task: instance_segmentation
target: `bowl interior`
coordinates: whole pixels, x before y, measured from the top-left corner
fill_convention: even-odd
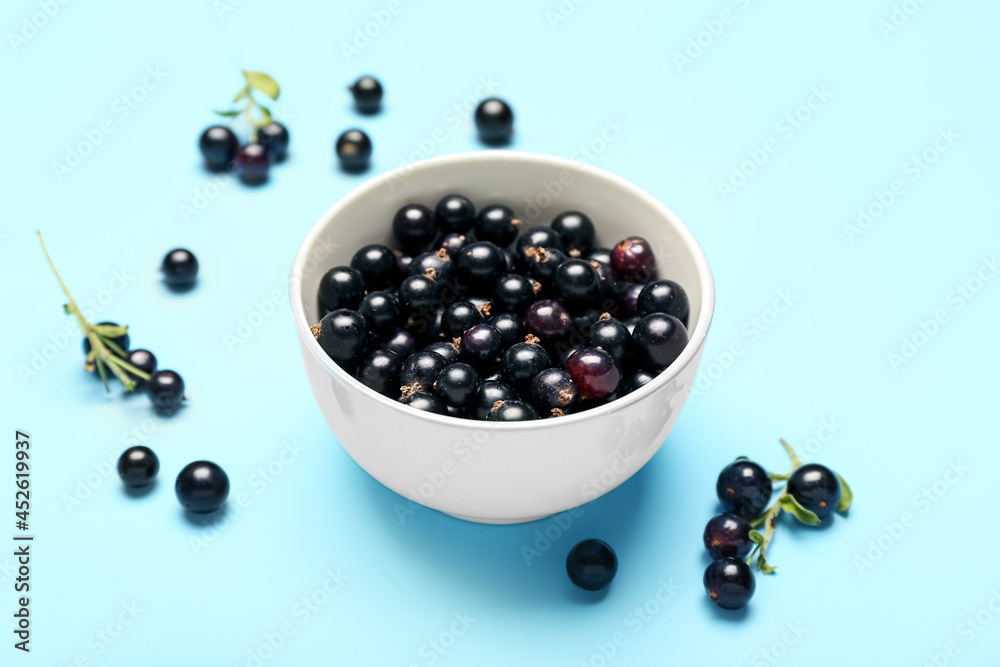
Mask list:
[[[420,203],[433,208],[441,197],[455,192],[469,197],[479,209],[492,203],[510,206],[523,220],[522,231],[534,225],[549,225],[555,216],[566,210],[581,210],[593,220],[597,231],[597,246],[609,247],[627,236],[642,236],[650,242],[656,255],[659,277],[672,279],[684,287],[692,304],[688,327],[693,341],[706,335],[713,297],[710,271],[699,247],[685,227],[661,203],[637,187],[602,170],[566,159],[507,151],[483,151],[431,159],[394,170],[359,187],[327,212],[305,241],[292,269],[292,293],[300,332],[320,319],[316,294],[321,276],[331,267],[348,264],[358,247],[375,242],[395,247],[390,221],[398,208],[409,203]]]

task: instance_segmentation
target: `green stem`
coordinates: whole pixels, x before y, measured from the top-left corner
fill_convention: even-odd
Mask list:
[[[784,448],[788,454],[791,460],[792,464],[792,471],[793,471],[802,466],[802,462],[799,458],[795,452],[787,442],[784,438],[778,440]]]
[[[751,526],[755,528],[763,524],[764,528],[761,542],[757,544],[748,556],[746,561],[748,565],[756,556],[759,569],[766,574],[772,574],[776,569],[766,562],[766,551],[772,540],[776,529],[776,522],[778,515],[782,512],[781,499],[787,495],[787,485],[765,513],[751,522]],[[779,441],[791,459],[792,469],[787,475],[770,474],[772,479],[776,481],[788,479],[795,470],[802,466],[802,462],[787,441],[782,438]]]

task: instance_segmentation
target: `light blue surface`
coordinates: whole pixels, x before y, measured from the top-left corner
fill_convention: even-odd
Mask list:
[[[0,612],[7,620],[1,664],[250,665],[263,644],[264,665],[767,665],[807,665],[995,665],[1000,643],[995,555],[996,424],[1000,279],[977,284],[977,272],[998,253],[997,4],[899,1],[898,30],[883,34],[895,11],[893,1],[673,3],[518,1],[492,7],[466,2],[279,3],[205,1],[177,3],[50,3],[54,16],[15,49],[10,40],[45,3],[7,2],[3,11],[4,141],[0,259],[3,361],[2,554],[10,553],[14,429],[33,435],[32,655],[12,649],[13,558],[0,556]],[[310,397],[289,312],[285,277],[296,247],[319,215],[360,181],[333,169],[331,142],[347,126],[369,130],[375,145],[374,175],[411,158],[478,149],[470,124],[452,108],[486,91],[482,80],[514,105],[517,149],[574,157],[593,142],[594,164],[634,181],[669,205],[699,238],[714,268],[719,300],[696,394],[661,452],[625,486],[574,514],[523,526],[474,526],[423,508],[398,518],[405,501],[363,474],[336,444]],[[856,494],[855,509],[820,532],[782,522],[770,554],[780,574],[758,578],[757,595],[745,613],[720,614],[705,601],[701,530],[715,510],[714,476],[735,455],[746,454],[779,471],[788,465],[776,439],[783,437],[848,478]],[[32,233],[42,228],[54,259],[78,300],[105,299],[98,317],[128,322],[133,340],[185,375],[190,405],[172,420],[155,419],[145,397],[106,396],[80,368],[79,340],[64,341],[63,298]],[[284,87],[276,109],[292,130],[291,158],[262,189],[214,185],[198,164],[195,138],[240,86],[239,67],[270,71]],[[173,496],[172,478],[186,462],[207,457],[225,466],[233,482],[232,516],[211,527],[188,523]],[[595,535],[615,545],[622,566],[611,590],[599,599],[572,589],[564,574],[564,556],[577,540]],[[161,482],[144,498],[127,498],[106,463],[134,441],[149,444],[162,458]],[[193,249],[203,264],[199,287],[183,297],[164,291],[155,269],[164,251],[179,244]],[[344,86],[365,71],[379,75],[387,91],[386,109],[374,119],[352,114]],[[111,131],[61,182],[52,166],[104,119]],[[348,62],[340,47],[390,4],[398,13]],[[895,202],[859,236],[844,230],[897,179]],[[725,198],[718,188],[749,153],[768,160]],[[162,72],[132,109],[118,99],[142,84],[148,68]],[[892,366],[906,336],[922,346],[906,364]],[[937,143],[944,151],[923,171],[910,161]],[[687,64],[675,61],[691,39],[708,45]],[[285,625],[294,632],[273,653],[264,642]],[[782,120],[811,101],[814,108],[797,128]],[[611,143],[598,142],[608,122],[625,125]],[[939,310],[944,318],[930,338],[919,332]],[[768,309],[785,292],[792,304],[777,316]],[[261,323],[235,345],[242,320]],[[955,290],[982,287],[970,300]],[[90,494],[68,509],[67,497]],[[724,359],[735,342],[742,355]]]

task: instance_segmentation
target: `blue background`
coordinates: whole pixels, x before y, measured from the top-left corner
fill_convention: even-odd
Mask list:
[[[5,127],[0,232],[3,452],[4,526],[12,532],[13,431],[27,430],[33,439],[33,652],[23,656],[4,631],[3,664],[177,665],[350,665],[663,664],[693,665],[994,664],[1000,644],[1000,576],[995,566],[996,428],[999,280],[985,280],[998,248],[996,3],[904,2],[890,2],[585,2],[506,2],[502,8],[467,2],[388,3],[201,2],[51,4],[47,20],[38,2],[6,2],[2,18]],[[719,300],[696,391],[662,451],[626,485],[575,513],[519,526],[475,526],[408,503],[369,478],[337,447],[307,389],[286,295],[286,274],[300,240],[323,211],[363,180],[335,170],[331,143],[346,127],[362,126],[376,144],[372,176],[414,158],[478,149],[463,103],[488,92],[509,99],[517,114],[514,148],[580,159],[588,145],[596,165],[634,181],[669,205],[700,239],[715,271]],[[757,578],[757,595],[745,613],[720,613],[702,591],[701,530],[716,508],[713,486],[718,471],[736,455],[749,455],[776,471],[788,467],[778,437],[841,472],[855,488],[856,507],[822,531],[782,522],[770,552],[779,574]],[[40,252],[33,230],[40,229],[77,300],[97,299],[98,316],[131,324],[133,345],[148,347],[187,380],[189,405],[173,419],[157,419],[143,396],[106,395],[80,368],[79,340],[66,340],[62,295]],[[212,179],[200,168],[195,139],[241,85],[239,67],[268,71],[283,85],[275,110],[292,130],[291,159],[259,190]],[[204,525],[186,520],[173,496],[172,477],[197,457],[219,461],[234,483],[228,514]],[[620,555],[620,574],[606,595],[585,595],[568,584],[563,559],[577,539],[607,539]],[[147,496],[128,498],[107,463],[139,441],[161,456],[161,481]],[[181,297],[164,290],[156,272],[163,252],[180,244],[195,250],[203,266],[197,290]],[[353,114],[345,85],[370,71],[387,88],[385,111],[373,119]],[[9,624],[15,598],[11,556],[0,556],[0,609]],[[68,174],[53,167],[89,134],[101,140]],[[613,142],[597,141],[608,121],[625,125]],[[392,20],[360,40],[372,12]],[[858,207],[880,214],[857,229]],[[771,311],[782,293],[792,305]]]

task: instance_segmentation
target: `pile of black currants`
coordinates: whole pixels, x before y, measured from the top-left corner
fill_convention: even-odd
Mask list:
[[[777,517],[783,510],[809,526],[815,526],[832,517],[835,511],[844,512],[850,507],[854,495],[842,477],[821,464],[803,464],[787,442],[780,440],[792,460],[792,470],[787,474],[769,473],[760,465],[741,456],[721,471],[716,484],[717,496],[725,512],[709,520],[703,535],[705,548],[713,560],[704,573],[704,586],[712,602],[723,609],[734,610],[745,607],[755,592],[755,580],[749,564],[755,557],[758,568],[767,575],[776,569],[767,563],[765,556],[777,525]],[[774,482],[786,481],[786,487],[768,509]],[[756,529],[764,525],[763,533]]]
[[[434,209],[416,203],[403,206],[393,217],[392,230],[399,249],[373,243],[357,250],[349,265],[331,268],[320,280],[318,296],[322,320],[311,329],[328,356],[368,387],[413,408],[442,415],[492,421],[518,421],[561,416],[599,406],[643,387],[678,358],[688,341],[689,298],[682,287],[670,279],[658,279],[654,252],[645,238],[629,237],[610,249],[595,247],[595,225],[585,214],[571,210],[557,215],[550,225],[526,228],[510,207],[493,203],[477,211],[470,199],[454,193],[438,201]]]

